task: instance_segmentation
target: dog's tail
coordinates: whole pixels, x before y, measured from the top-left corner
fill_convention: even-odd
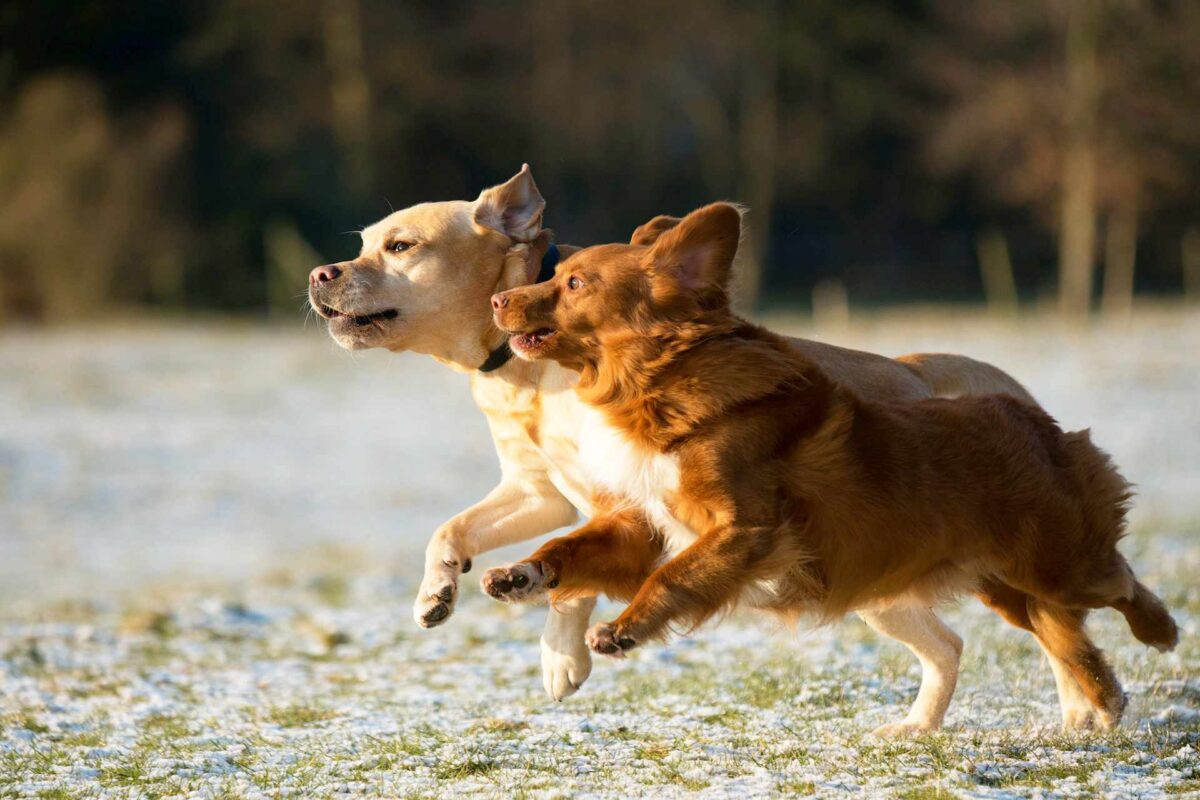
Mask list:
[[[914,353],[897,358],[928,385],[935,396],[949,398],[967,395],[1004,394],[1036,406],[1036,402],[1030,393],[1014,378],[993,365],[961,355],[940,353]]]
[[[1089,536],[1087,544],[1089,553],[1096,553],[1105,563],[1093,574],[1092,588],[1108,595],[1101,603],[1119,611],[1124,615],[1134,636],[1142,642],[1162,651],[1172,650],[1178,642],[1177,625],[1159,598],[1138,581],[1130,565],[1117,549],[1118,540],[1125,534],[1127,512],[1132,496],[1132,488],[1112,463],[1111,458],[1091,441],[1089,430],[1065,433],[1062,441],[1068,464],[1081,490],[1082,507]]]

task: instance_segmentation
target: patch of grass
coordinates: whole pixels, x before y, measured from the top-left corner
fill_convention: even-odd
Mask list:
[[[330,720],[337,716],[332,710],[309,705],[294,704],[292,705],[271,707],[266,713],[266,719],[285,728],[309,727]]]
[[[711,786],[710,782],[706,780],[686,777],[678,768],[671,764],[660,762],[657,767],[665,783],[676,785],[680,786],[690,791],[699,791]]]
[[[102,768],[100,779],[102,783],[112,786],[136,787],[144,784],[150,779],[144,758],[136,758],[125,763]]]
[[[655,762],[660,762],[668,756],[672,751],[672,747],[662,741],[636,747],[634,753],[635,757],[639,759],[643,759]]]
[[[745,714],[740,710],[733,708],[725,708],[719,712],[701,717],[701,722],[710,725],[719,725],[726,728],[734,730],[743,730],[745,723]]]
[[[21,728],[36,734],[46,734],[51,728],[38,720],[38,718],[29,712],[23,712],[17,716],[11,727],[17,728]]]
[[[518,732],[530,728],[527,722],[516,720],[508,720],[493,718],[477,724],[473,728],[474,730],[505,734]]]
[[[499,769],[500,765],[492,759],[475,754],[471,754],[467,758],[460,761],[440,761],[433,767],[433,774],[439,781],[460,780],[472,777],[487,776]]]
[[[53,787],[39,790],[37,796],[41,800],[74,800],[83,796],[63,787]]]
[[[141,726],[144,731],[157,737],[168,739],[173,739],[186,737],[192,734],[189,724],[181,716],[164,714],[153,714],[142,720]]]
[[[376,769],[390,769],[395,767],[401,757],[415,757],[428,756],[440,745],[444,743],[445,737],[431,727],[424,726],[416,731],[391,737],[366,736],[369,743],[368,752],[381,758],[381,763]]]
[[[350,597],[350,587],[347,578],[342,575],[327,575],[315,576],[309,583],[309,588],[324,604],[337,608],[343,608],[348,605]]]
[[[929,734],[918,737],[916,741],[918,749],[930,758],[937,774],[942,774],[953,768],[957,760],[952,741],[948,736],[937,734]]]
[[[1164,791],[1168,794],[1176,795],[1185,794],[1200,793],[1200,779],[1191,779],[1168,785]]]
[[[178,626],[172,615],[164,611],[142,611],[128,612],[120,622],[120,632],[127,634],[151,634],[159,637],[166,638],[176,635],[178,631]]]
[[[127,683],[116,679],[109,674],[95,669],[89,669],[77,673],[77,681],[68,688],[68,694],[74,699],[85,699],[104,696],[117,696]]]
[[[467,648],[472,649],[493,644],[492,640],[481,631],[474,629],[470,629],[464,636],[464,643]]]
[[[942,787],[934,786],[922,786],[905,790],[895,795],[896,800],[955,800],[959,796],[951,791]]]
[[[755,762],[766,769],[780,770],[790,765],[805,764],[812,762],[812,756],[807,747],[803,746],[795,746],[767,754],[761,762]]]
[[[1093,762],[1081,764],[1053,764],[1026,771],[1021,776],[1021,782],[1031,782],[1050,789],[1057,782],[1070,779],[1074,779],[1086,785],[1092,774],[1101,766]]]
[[[88,748],[101,746],[105,740],[104,736],[98,731],[94,729],[67,734],[56,743],[60,746],[67,748],[80,748],[84,747]]]
[[[661,741],[660,737],[652,733],[631,729],[625,726],[602,730],[599,734],[609,740],[632,742],[641,742],[656,743]]]
[[[817,788],[816,784],[810,781],[800,780],[787,780],[776,784],[775,790],[778,795],[783,796],[810,796],[817,794]]]

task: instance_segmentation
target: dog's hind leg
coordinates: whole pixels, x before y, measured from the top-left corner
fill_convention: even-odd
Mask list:
[[[940,727],[956,686],[962,640],[929,609],[920,607],[893,606],[881,609],[859,610],[859,616],[873,629],[906,645],[920,661],[922,668],[922,677],[917,697],[904,721],[883,725],[873,732],[879,736],[896,736],[935,730]]]
[[[1043,650],[1054,676],[1060,704],[1063,726],[1066,730],[1085,730],[1096,726],[1098,709],[1092,706],[1064,660],[1057,656],[1036,633],[1028,609],[1029,595],[998,581],[986,581],[976,593],[977,598],[1010,624],[1034,634]]]
[[[1119,722],[1127,700],[1120,684],[1100,649],[1090,639],[1083,628],[1088,611],[1068,608],[1031,597],[1026,601],[1029,619],[1036,635],[1047,651],[1062,661],[1094,710],[1095,725],[1104,730],[1112,728]]]

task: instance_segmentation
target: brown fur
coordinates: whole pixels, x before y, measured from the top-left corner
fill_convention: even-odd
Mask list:
[[[1122,610],[1139,639],[1164,648],[1174,647],[1178,632],[1161,603],[1138,582],[1116,547],[1123,530],[1129,487],[1085,432],[1064,433],[1046,413],[1022,400],[997,395],[901,404],[866,401],[840,385],[789,341],[731,315],[725,290],[740,234],[740,213],[730,205],[716,204],[695,212],[645,245],[607,245],[582,251],[561,263],[554,281],[504,292],[496,306],[496,324],[515,333],[552,330],[518,351],[528,358],[550,358],[582,373],[577,391],[648,457],[666,454],[678,464],[678,486],[664,499],[673,516],[699,535],[695,542],[652,572],[618,620],[594,633],[593,647],[611,654],[664,635],[675,625],[695,625],[737,600],[758,581],[774,582],[774,599],[761,603],[784,613],[811,613],[830,621],[850,610],[899,603],[929,605],[961,592],[976,592],[1010,621],[1028,629],[1068,667],[1088,698],[1112,722],[1125,704],[1117,680],[1082,628],[1088,609],[1109,606]],[[620,530],[623,541],[607,551],[622,567],[575,559],[569,571],[598,569],[628,575],[642,572],[649,553],[628,546],[627,526],[600,518],[582,530]],[[586,583],[559,566],[561,586]],[[914,368],[928,367],[926,357],[912,357]]]

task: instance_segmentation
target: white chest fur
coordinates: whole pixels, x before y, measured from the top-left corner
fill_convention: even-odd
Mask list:
[[[696,533],[673,517],[665,500],[679,490],[679,464],[676,456],[648,451],[630,442],[623,433],[611,426],[600,412],[588,408],[582,418],[579,433],[579,463],[587,478],[597,487],[642,507],[650,520],[663,534],[668,556],[673,556],[696,540]]]

